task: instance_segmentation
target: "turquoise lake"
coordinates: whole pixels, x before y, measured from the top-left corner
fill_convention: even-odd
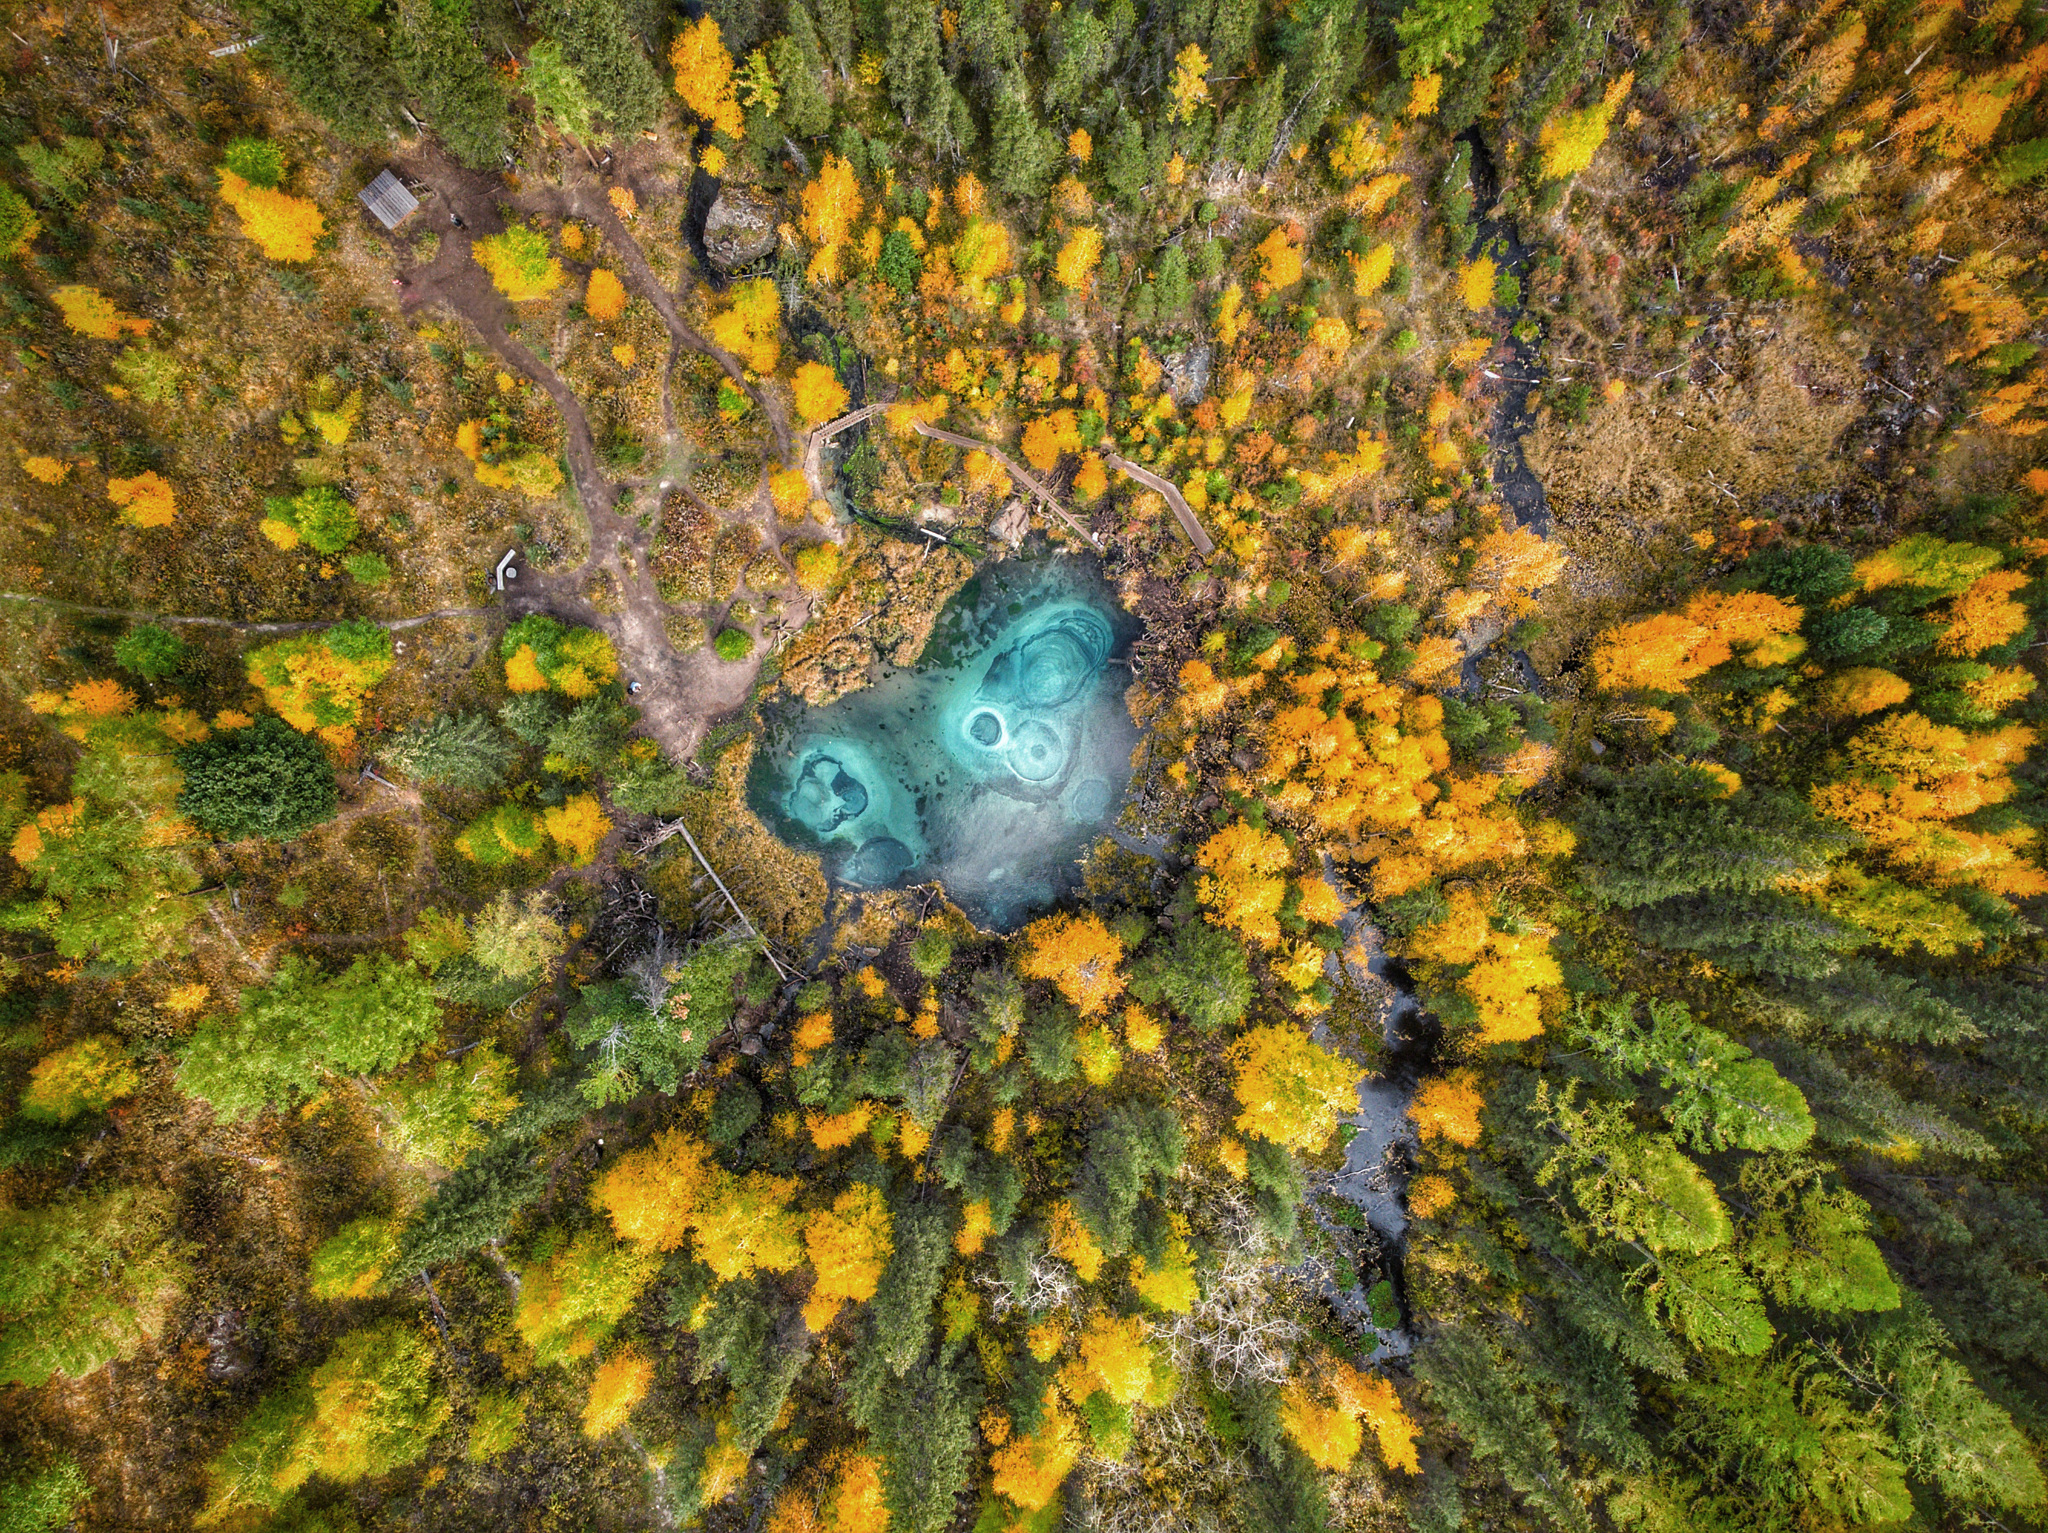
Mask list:
[[[765,718],[748,783],[749,803],[781,840],[821,856],[827,876],[841,884],[869,888],[940,881],[953,901],[984,926],[1010,928],[1078,883],[1076,859],[1122,808],[1139,733],[1124,708],[1129,650],[1140,625],[1119,607],[1092,558],[1053,557],[1002,561],[983,570],[944,609],[917,666],[887,669],[867,688],[819,708],[796,706]]]

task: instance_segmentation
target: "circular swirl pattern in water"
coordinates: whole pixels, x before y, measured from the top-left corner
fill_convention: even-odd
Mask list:
[[[1056,778],[1065,765],[1066,749],[1057,731],[1043,720],[1025,721],[1015,732],[1006,759],[1012,771],[1026,782],[1044,782]]]
[[[967,721],[966,732],[969,738],[982,747],[990,749],[1000,748],[1005,740],[1006,731],[1002,718],[992,709],[981,709],[972,714]]]
[[[1092,678],[1096,670],[1085,647],[1070,631],[1056,629],[1033,637],[1023,647],[1019,662],[1018,695],[1026,707],[1055,708],[1073,699]]]
[[[787,796],[786,805],[789,815],[820,836],[828,835],[841,825],[864,814],[869,802],[868,790],[832,757],[820,754],[806,761],[796,782]]]
[[[1111,807],[1112,789],[1106,778],[1090,776],[1075,783],[1067,795],[1067,810],[1075,820],[1085,823],[1100,821]]]
[[[891,884],[916,864],[917,858],[904,843],[892,837],[883,836],[867,840],[842,868],[841,876],[848,882],[873,887]]]

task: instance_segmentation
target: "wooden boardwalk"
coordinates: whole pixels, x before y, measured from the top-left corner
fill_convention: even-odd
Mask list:
[[[1180,490],[1165,478],[1131,463],[1111,451],[1101,454],[1106,465],[1118,470],[1130,478],[1161,494],[1173,512],[1181,528],[1202,558],[1207,559],[1214,554],[1215,544],[1201,524]]]
[[[992,444],[916,421],[912,424],[920,435],[973,451],[980,451],[1001,464],[1013,480],[1101,554],[1106,551],[1103,543],[1067,510],[1039,478]],[[1105,465],[1163,496],[1190,543],[1205,561],[1213,555],[1216,546],[1179,489],[1163,477],[1131,463],[1111,451],[1101,453]],[[804,474],[814,496],[822,497],[821,455],[824,444],[840,433],[889,408],[888,402],[871,404],[826,423],[813,432],[804,456]]]

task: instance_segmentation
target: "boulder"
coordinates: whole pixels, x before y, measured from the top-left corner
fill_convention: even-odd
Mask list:
[[[1166,355],[1162,361],[1166,388],[1179,406],[1187,407],[1198,403],[1208,390],[1212,372],[1213,348],[1206,342],[1182,351]]]
[[[993,537],[1013,547],[1019,545],[1028,531],[1029,525],[1029,512],[1022,499],[1012,498],[990,524],[990,532]]]
[[[774,202],[743,188],[724,187],[712,205],[706,219],[704,241],[709,261],[719,272],[729,274],[764,258],[774,251],[778,242],[777,211]]]

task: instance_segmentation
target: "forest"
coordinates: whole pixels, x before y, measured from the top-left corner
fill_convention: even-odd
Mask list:
[[[2048,1529],[2048,661],[2048,3],[2014,0],[55,0],[6,6],[0,87],[0,1532],[707,1529],[707,1533],[1916,1533]]]

